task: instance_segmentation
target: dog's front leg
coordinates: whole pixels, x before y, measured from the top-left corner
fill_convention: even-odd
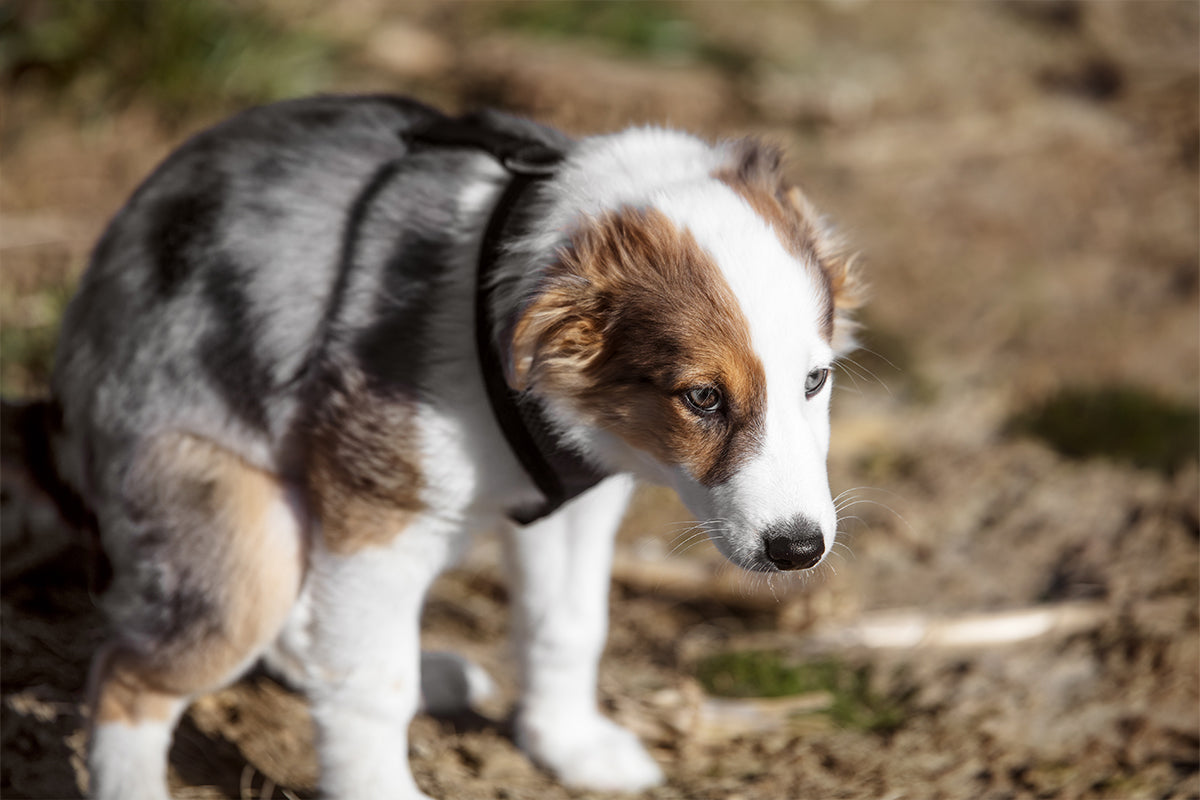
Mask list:
[[[419,702],[420,686],[419,615],[425,591],[456,551],[462,534],[432,519],[421,517],[410,519],[391,542],[373,542],[354,551],[332,552],[328,543],[315,549],[311,577],[312,606],[311,639],[313,669],[309,690],[317,732],[323,796],[338,800],[427,798],[417,788],[408,765],[408,729]]]
[[[537,762],[552,771],[567,785],[601,790],[636,791],[662,782],[662,772],[634,735],[600,714],[596,700],[597,667],[606,640],[608,598],[614,537],[632,490],[632,481],[621,476],[608,480],[545,520],[509,533],[510,570],[514,584],[515,643],[521,668],[522,692],[516,723],[518,744]]]

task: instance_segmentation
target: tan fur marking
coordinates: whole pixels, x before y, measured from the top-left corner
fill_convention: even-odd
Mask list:
[[[97,655],[93,670],[96,687],[92,692],[91,713],[92,724],[118,723],[132,725],[148,721],[160,722],[169,720],[182,700],[181,696],[156,689],[148,679],[146,666],[131,651],[108,648]]]
[[[362,372],[344,370],[341,385],[329,393],[315,415],[309,450],[308,486],[326,547],[333,553],[350,554],[366,548],[386,545],[407,526],[413,515],[421,510],[420,491],[423,485],[414,433],[414,406],[404,398],[382,397],[371,391]]]
[[[861,284],[858,279],[854,259],[822,226],[820,214],[797,187],[786,187],[782,170],[782,154],[778,149],[752,139],[746,139],[734,144],[736,162],[714,173],[714,177],[727,185],[770,225],[786,249],[801,262],[816,266],[816,276],[827,293],[821,333],[840,351],[839,343],[849,347],[853,326],[847,313],[861,304]]]
[[[696,479],[712,486],[723,481],[756,446],[765,406],[765,374],[751,344],[748,322],[715,263],[688,232],[679,230],[660,211],[623,209],[581,229],[548,276],[546,285],[515,325],[513,382],[520,387],[535,385],[552,396],[569,398],[589,423],[611,431],[667,464],[684,464]],[[688,408],[682,397],[687,388],[718,385],[729,403],[724,414],[701,418]]]
[[[287,504],[286,490],[275,477],[210,442],[190,435],[159,436],[142,455],[127,481],[126,495],[133,514],[154,522],[168,540],[161,557],[170,561],[172,570],[183,575],[179,589],[205,597],[194,616],[181,615],[178,626],[145,651],[121,644],[110,646],[98,657],[94,670],[94,722],[164,720],[183,698],[220,686],[277,633],[297,597],[304,572],[305,548],[299,520]]]

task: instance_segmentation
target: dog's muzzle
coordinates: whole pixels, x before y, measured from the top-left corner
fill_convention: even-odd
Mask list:
[[[788,571],[811,568],[819,562],[825,551],[824,537],[818,524],[805,517],[798,517],[790,521],[772,526],[763,533],[763,548],[767,559],[777,570]]]

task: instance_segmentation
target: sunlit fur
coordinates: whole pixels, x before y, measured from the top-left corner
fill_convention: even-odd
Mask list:
[[[829,494],[825,465],[829,442],[829,383],[813,398],[805,399],[804,382],[810,370],[831,367],[838,353],[853,344],[849,311],[858,300],[851,265],[798,190],[783,186],[777,158],[761,155],[760,146],[742,141],[712,149],[685,135],[650,128],[586,142],[566,175],[587,171],[586,193],[567,181],[548,187],[546,212],[551,224],[513,248],[521,256],[557,245],[558,256],[533,276],[523,273],[512,283],[516,318],[511,370],[516,385],[542,387],[555,403],[565,431],[578,446],[640,476],[673,486],[699,520],[722,520],[723,535],[713,542],[731,561],[754,571],[775,569],[762,553],[761,533],[770,525],[804,515],[818,522],[828,551],[836,534],[836,517]],[[735,412],[753,411],[735,420],[750,432],[726,452],[737,467],[723,470],[719,481],[708,480],[712,467],[678,455],[712,451],[711,432],[681,407],[677,395],[690,385],[720,382]],[[630,253],[629,239],[656,241],[655,257]],[[689,301],[690,287],[720,284]],[[631,338],[640,344],[639,354],[613,342]],[[629,305],[646,305],[641,314],[629,314]],[[567,242],[553,239],[564,230],[572,232]]]
[[[647,127],[573,142],[555,130],[493,112],[478,123],[566,151],[561,169],[528,190],[528,231],[506,241],[495,280],[492,338],[511,387],[539,397],[559,438],[612,476],[543,520],[519,528],[507,513],[541,499],[495,421],[480,372],[473,321],[480,240],[508,175],[491,155],[459,147],[407,149],[402,132],[443,119],[435,110],[401,97],[315,97],[252,110],[189,140],[143,184],[107,230],[64,320],[53,384],[62,417],[53,460],[62,478],[95,512],[115,580],[105,599],[115,630],[92,664],[91,792],[104,800],[163,800],[170,731],[190,700],[231,682],[260,657],[289,676],[310,697],[325,797],[423,798],[406,763],[408,725],[421,700],[445,710],[475,700],[488,681],[455,658],[420,658],[418,622],[426,589],[476,532],[501,532],[509,559],[520,694],[513,730],[522,749],[566,784],[590,790],[639,791],[664,780],[662,770],[633,735],[608,719],[596,704],[596,679],[607,630],[607,592],[614,537],[636,476],[675,488],[721,553],[768,581],[809,564],[771,553],[768,543],[805,537],[815,564],[831,550],[837,524],[826,477],[831,383],[806,398],[806,375],[829,366],[851,344],[857,288],[852,265],[804,196],[784,182],[779,151],[748,139],[714,145],[682,133]],[[706,411],[687,400],[696,387],[722,401]]]

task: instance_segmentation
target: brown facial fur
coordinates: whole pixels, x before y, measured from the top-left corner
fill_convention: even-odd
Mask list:
[[[545,287],[516,322],[513,341],[513,383],[519,387],[533,386],[569,401],[591,424],[614,433],[666,464],[683,464],[696,479],[707,485],[721,484],[757,447],[765,405],[765,375],[752,348],[748,325],[733,294],[716,265],[688,232],[677,229],[660,211],[623,209],[582,228],[548,274]],[[681,395],[689,388],[712,385],[721,388],[727,406],[720,413],[701,417],[690,410]]]
[[[413,431],[413,404],[400,397],[382,397],[371,390],[361,372],[353,368],[341,370],[335,387],[321,402],[314,416],[308,454],[308,487],[316,516],[320,519],[324,543],[331,552],[347,555],[368,547],[385,545],[404,529],[414,513],[421,510],[419,493],[423,484]]]
[[[822,332],[827,341],[833,342],[836,350],[841,342],[848,342],[852,325],[846,313],[861,304],[861,286],[854,268],[854,260],[820,224],[820,215],[797,187],[786,187],[782,171],[782,152],[777,148],[752,139],[744,139],[734,145],[735,160],[731,164],[715,173],[714,177],[726,184],[771,226],[785,248],[800,261],[816,266],[816,275],[827,292]]]
[[[142,453],[124,488],[130,515],[156,530],[164,542],[153,557],[170,562],[170,571],[177,576],[172,603],[188,597],[203,597],[203,602],[190,604],[191,612],[179,612],[172,627],[150,646],[142,649],[117,642],[99,653],[93,668],[92,706],[94,723],[166,720],[187,697],[222,684],[276,635],[297,597],[304,572],[304,542],[299,519],[286,530],[278,529],[269,514],[286,501],[284,488],[274,476],[250,465],[231,453],[201,437],[170,434],[158,437]]]

